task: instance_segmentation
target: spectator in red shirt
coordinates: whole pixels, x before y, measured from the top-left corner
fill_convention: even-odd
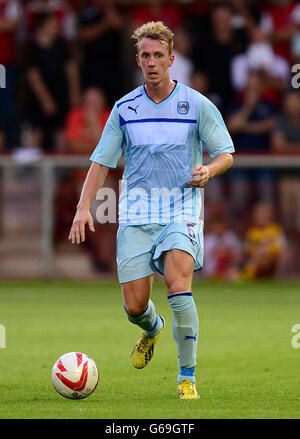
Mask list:
[[[232,280],[236,279],[242,254],[242,245],[237,235],[230,227],[227,221],[223,218],[217,218],[213,218],[208,231],[205,235],[204,244],[205,242],[206,261],[203,272],[204,276],[210,278]]]
[[[65,128],[65,134],[69,152],[76,154],[84,154],[88,155],[92,153],[98,142],[105,124],[109,116],[110,112],[105,103],[105,97],[103,93],[100,89],[90,88],[84,92],[82,103],[80,106],[70,110],[67,116]]]
[[[81,106],[70,111],[67,117],[65,128],[65,135],[69,153],[75,154],[82,154],[89,156],[94,149],[100,138],[103,129],[110,113],[110,111],[106,105],[106,99],[101,89],[89,88],[84,93]],[[100,225],[96,218],[97,202],[93,206],[92,213],[94,217],[95,233],[86,238],[85,245],[90,255],[93,266],[97,271],[103,272],[112,270],[115,257],[115,250],[113,237],[116,232],[116,224],[105,223]],[[56,238],[64,238],[72,218],[73,213],[68,200],[73,201],[70,196],[75,187],[76,194],[75,199],[80,192],[86,175],[86,169],[77,169],[72,172],[71,178],[61,181],[58,190],[55,204],[56,208]],[[113,188],[116,194],[118,193],[118,178],[114,173],[108,176],[106,183],[109,187]],[[68,193],[68,197],[64,196]]]

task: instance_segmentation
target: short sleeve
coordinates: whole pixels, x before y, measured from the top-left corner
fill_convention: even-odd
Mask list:
[[[115,104],[108,119],[106,123],[101,137],[99,142],[90,158],[90,160],[98,163],[113,169],[117,167],[117,163],[123,152],[124,137],[122,131],[120,127],[119,118],[118,112],[116,104]]]
[[[210,100],[203,96],[201,100],[198,119],[199,133],[199,138],[203,143],[207,150],[209,155],[213,158],[222,153],[232,153],[235,151],[232,140],[223,119],[221,114],[215,105]]]

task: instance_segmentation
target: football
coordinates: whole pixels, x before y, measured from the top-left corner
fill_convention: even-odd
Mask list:
[[[70,399],[82,399],[87,397],[94,391],[98,384],[99,374],[97,366],[93,359],[92,359],[83,353],[75,352],[71,352],[65,354],[58,358],[53,367],[52,372],[52,380],[55,390],[64,397]]]

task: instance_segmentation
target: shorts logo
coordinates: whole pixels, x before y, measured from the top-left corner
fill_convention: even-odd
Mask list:
[[[197,243],[196,238],[194,227],[194,225],[192,224],[188,224],[186,225],[187,227],[187,232],[189,237],[192,244],[195,245]]]
[[[189,110],[189,103],[186,101],[179,101],[177,105],[177,110],[179,114],[187,114]]]

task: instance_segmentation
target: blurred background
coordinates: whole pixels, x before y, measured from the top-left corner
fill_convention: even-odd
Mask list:
[[[5,67],[5,85],[1,79],[0,98],[0,278],[64,277],[73,278],[116,277],[115,248],[116,224],[96,223],[96,232],[87,234],[87,241],[79,246],[71,245],[67,239],[81,189],[89,163],[89,158],[97,143],[115,100],[142,83],[143,79],[136,67],[135,52],[130,35],[135,28],[148,21],[161,20],[175,32],[175,61],[170,70],[171,78],[194,88],[209,98],[220,110],[232,136],[236,150],[234,167],[224,175],[210,181],[205,190],[205,268],[195,275],[200,278],[231,280],[300,277],[300,90],[296,75],[300,71],[300,3],[292,0],[230,0],[222,2],[211,0],[152,1],[110,0],[23,0],[0,0],[0,64]],[[109,172],[106,185],[118,192],[123,164],[121,159],[118,170]],[[99,204],[97,200],[92,207],[94,216]],[[298,64],[299,68],[292,72],[292,66]]]

